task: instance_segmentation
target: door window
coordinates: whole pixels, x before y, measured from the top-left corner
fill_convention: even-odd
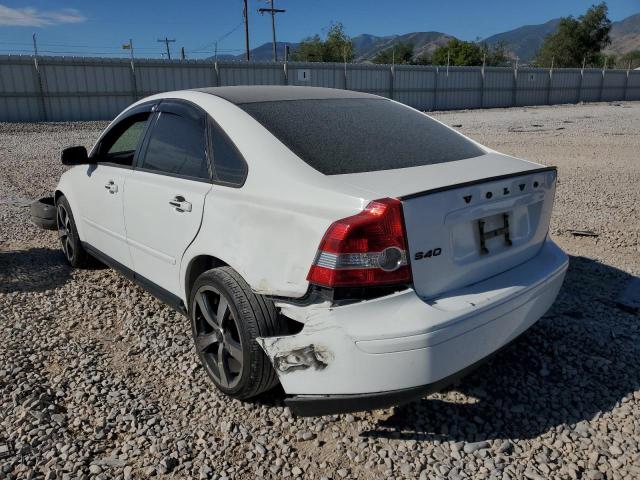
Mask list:
[[[212,134],[213,161],[216,178],[219,181],[235,185],[243,185],[247,174],[247,165],[243,158],[235,146],[223,131],[217,126],[213,126]]]
[[[164,111],[159,116],[150,134],[148,144],[142,165],[143,169],[175,175],[204,179],[209,179],[210,177],[206,152],[206,140],[204,123],[201,121]]]
[[[147,125],[150,113],[146,112],[130,116],[123,120],[112,128],[100,145],[100,161],[126,166],[132,166],[136,149],[137,149]]]

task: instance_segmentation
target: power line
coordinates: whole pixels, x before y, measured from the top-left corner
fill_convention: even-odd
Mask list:
[[[222,35],[215,40],[189,51],[192,53],[197,52],[201,52],[211,48],[221,42],[239,29],[244,24],[244,20],[240,21],[235,27],[226,33]],[[231,49],[234,51],[240,51],[243,49]],[[223,49],[218,49],[218,51],[223,51]]]

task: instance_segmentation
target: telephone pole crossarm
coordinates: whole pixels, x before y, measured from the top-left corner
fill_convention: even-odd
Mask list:
[[[163,43],[165,44],[167,57],[170,61],[171,59],[171,55],[169,45],[169,43],[172,43],[176,41],[175,39],[170,39],[167,37],[163,38],[165,39],[158,39],[157,42]]]

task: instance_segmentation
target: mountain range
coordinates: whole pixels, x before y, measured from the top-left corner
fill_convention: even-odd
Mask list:
[[[354,45],[356,62],[364,62],[371,61],[377,53],[399,43],[409,43],[414,45],[414,57],[418,56],[424,52],[431,53],[438,47],[444,45],[455,36],[435,31],[415,32],[398,35],[380,36],[368,34],[362,34],[352,38]],[[534,25],[527,25],[511,30],[493,35],[480,41],[492,46],[502,41],[513,58],[518,57],[521,63],[530,62],[546,36],[552,33],[557,29],[560,19],[556,18],[542,24]],[[634,50],[640,50],[640,13],[628,17],[620,21],[612,22],[611,38],[613,43],[606,49],[608,53],[624,54]],[[269,42],[252,49],[251,59],[257,61],[268,61],[272,59],[272,43]],[[277,48],[279,60],[283,57],[285,45],[289,45],[292,52],[301,44],[297,43],[277,42]],[[245,55],[224,55],[217,57],[222,60],[243,60]]]

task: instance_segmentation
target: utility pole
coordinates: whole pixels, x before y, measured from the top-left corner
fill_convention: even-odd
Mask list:
[[[175,39],[170,39],[167,37],[163,38],[165,39],[158,39],[157,42],[164,43],[165,43],[166,49],[167,58],[170,60],[171,60],[171,55],[169,45],[169,43],[172,43],[176,41]]]
[[[185,56],[185,51],[184,47],[181,47],[181,60],[183,60],[184,61],[186,57]]]
[[[285,13],[287,10],[279,9],[275,9],[273,4],[274,0],[269,0],[270,4],[270,8],[259,8],[258,12],[262,14],[267,13],[271,13],[272,25],[272,31],[273,53],[273,58],[274,62],[277,61],[276,35],[275,24],[275,13]]]
[[[122,49],[126,50],[130,50],[130,56],[132,64],[133,66],[134,56],[134,49],[132,41],[132,39],[130,39],[128,44],[124,44],[122,45]]]
[[[247,0],[244,0],[244,7],[243,11],[244,21],[245,32],[246,54],[246,62],[250,61],[250,57],[249,36],[249,28],[248,11]]]
[[[37,42],[36,37],[36,33],[33,33],[33,37],[32,35],[33,40],[34,56],[38,56]]]

